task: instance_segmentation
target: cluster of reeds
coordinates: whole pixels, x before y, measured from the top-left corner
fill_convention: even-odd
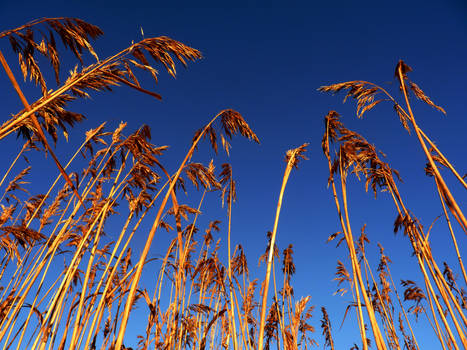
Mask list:
[[[367,322],[369,323],[375,344],[378,349],[420,349],[407,314],[424,315],[430,324],[443,349],[455,349],[466,348],[466,295],[464,289],[459,286],[450,268],[445,262],[443,271],[432,254],[428,233],[405,204],[396,184],[400,174],[381,158],[375,147],[360,135],[346,128],[335,111],[330,111],[325,118],[325,132],[322,142],[323,151],[328,161],[329,173],[329,184],[332,189],[342,231],[331,236],[330,240],[342,235],[348,249],[351,271],[347,270],[343,263],[339,262],[336,275],[339,284],[347,281],[351,284],[362,342],[363,349],[367,349],[369,342]],[[397,214],[394,224],[394,233],[402,229],[410,242],[420,270],[424,286],[419,288],[414,281],[404,279],[401,283],[404,288],[403,299],[415,302],[406,310],[392,278],[389,267],[390,260],[384,253],[384,249],[380,245],[381,257],[376,278],[366,257],[364,245],[370,242],[363,226],[359,238],[354,238],[350,222],[348,201],[347,180],[350,173],[365,180],[365,190],[373,190],[375,197],[379,191],[388,192],[393,200]],[[405,108],[382,87],[366,81],[353,81],[320,87],[320,91],[335,93],[345,90],[347,98],[355,99],[357,103],[357,114],[359,118],[378,104],[386,100],[392,104],[404,128],[409,132],[413,129],[427,159],[426,173],[434,178],[449,232],[462,276],[462,286],[467,282],[464,266],[450,216],[455,218],[460,232],[467,233],[466,219],[440,172],[440,165],[449,169],[466,190],[467,184],[433,142],[419,127],[412,111],[409,95],[409,90],[420,100],[444,113],[444,109],[436,105],[407,75],[412,69],[400,60],[395,71],[405,103]],[[404,320],[409,331],[404,326]]]
[[[68,138],[68,127],[83,120],[83,116],[69,111],[66,104],[78,98],[86,98],[90,92],[108,90],[123,84],[157,98],[158,94],[141,86],[136,76],[136,68],[149,73],[157,81],[158,72],[153,63],[162,65],[170,75],[175,76],[175,58],[184,65],[201,57],[200,52],[167,37],[147,38],[104,60],[99,60],[89,41],[102,34],[99,28],[77,19],[54,18],[38,20],[13,30],[2,32],[0,38],[8,38],[18,56],[24,79],[28,77],[41,87],[42,97],[29,105],[4,56],[0,54],[1,62],[25,108],[0,126],[0,139],[16,133],[24,137],[24,144],[0,183],[5,187],[1,214],[2,282],[0,337],[5,348],[125,349],[124,337],[131,314],[137,304],[145,304],[146,323],[138,322],[138,348],[180,349],[190,347],[201,349],[219,347],[256,349],[261,326],[266,336],[265,347],[275,340],[286,342],[287,348],[299,343],[306,347],[311,326],[306,323],[312,315],[307,307],[308,297],[295,303],[290,281],[294,271],[291,246],[285,250],[282,291],[275,290],[275,301],[263,323],[258,322],[257,281],[250,278],[243,246],[230,247],[232,205],[236,198],[235,184],[230,164],[222,164],[218,173],[213,162],[205,165],[193,160],[198,144],[206,137],[217,154],[219,138],[224,150],[229,154],[231,138],[238,134],[259,143],[258,138],[238,112],[229,109],[221,111],[195,133],[188,152],[176,170],[170,173],[159,160],[166,148],[152,145],[149,127],[145,126],[127,136],[124,122],[114,131],[106,131],[104,124],[87,132],[83,142],[66,164],[57,158],[47,137],[57,142],[59,129]],[[50,153],[60,173],[45,194],[28,196],[30,188],[25,188],[31,167],[26,167],[7,184],[6,180],[23,162],[21,157],[31,150]],[[228,262],[222,263],[218,253],[223,247],[215,236],[221,222],[214,220],[202,231],[197,225],[205,197],[218,192],[227,208],[227,242]],[[83,67],[74,69],[60,86],[60,59],[56,36],[81,62]],[[148,257],[156,232],[167,230],[171,238],[164,257],[156,262]],[[37,60],[38,55],[48,58],[55,73],[57,88],[49,89]],[[190,192],[190,185],[202,193],[197,208],[178,203],[177,191]],[[286,178],[304,150],[303,146],[287,154]],[[133,254],[131,243],[135,236],[147,235],[142,253]],[[144,288],[141,282],[144,266],[155,264],[157,273],[145,277]],[[105,234],[106,228],[115,231],[115,218],[125,221],[110,241]],[[96,58],[96,62],[84,67],[82,56],[86,51]],[[83,171],[73,171],[75,162],[87,162]],[[267,310],[265,301],[262,308],[264,315]],[[274,246],[274,235],[269,243]]]
[[[148,125],[130,133],[123,122],[113,131],[106,131],[105,123],[87,132],[81,145],[66,163],[56,156],[49,140],[57,142],[60,130],[67,139],[68,129],[85,118],[68,110],[68,103],[97,91],[106,91],[124,85],[159,99],[160,95],[139,83],[138,73],[150,74],[157,83],[159,65],[174,77],[176,60],[183,65],[201,58],[200,52],[168,37],[147,38],[105,59],[99,59],[90,42],[103,33],[95,26],[73,18],[46,18],[0,33],[1,42],[7,39],[18,56],[22,74],[40,87],[43,96],[29,104],[1,50],[0,61],[25,108],[0,125],[0,139],[16,133],[24,143],[1,179],[0,247],[4,253],[0,261],[0,343],[4,349],[200,349],[306,349],[322,342],[314,340],[310,297],[296,298],[291,284],[295,269],[292,245],[283,250],[282,259],[275,243],[284,193],[291,172],[305,156],[307,144],[288,151],[273,229],[268,235],[266,251],[259,259],[266,265],[264,281],[251,277],[244,249],[240,244],[231,248],[232,208],[236,199],[236,186],[231,165],[224,162],[217,171],[214,161],[204,164],[195,161],[198,145],[206,138],[217,154],[219,146],[229,155],[231,139],[238,134],[258,143],[258,138],[239,112],[229,109],[221,111],[195,133],[185,157],[174,170],[166,169],[161,158],[167,147],[152,144]],[[357,81],[322,87],[323,91],[336,92],[346,90],[347,96],[357,99],[359,117],[384,99],[392,102],[405,128],[413,128],[428,160],[427,173],[434,178],[463,276],[463,282],[456,280],[455,274],[446,263],[442,271],[431,253],[429,235],[405,205],[396,185],[398,175],[363,137],[345,128],[336,111],[327,114],[322,145],[329,167],[329,181],[335,200],[342,231],[329,237],[346,243],[351,270],[338,261],[337,282],[350,284],[354,302],[363,349],[370,344],[369,327],[377,349],[420,349],[411,323],[422,314],[430,323],[443,349],[467,348],[465,336],[466,275],[454,231],[458,228],[466,233],[466,219],[438,169],[440,164],[450,169],[466,189],[465,182],[435,145],[416,124],[410,105],[407,85],[418,98],[440,110],[407,75],[410,68],[401,62],[396,71],[406,103],[405,109],[381,87],[367,82]],[[402,289],[394,283],[390,270],[390,260],[380,245],[381,259],[374,274],[365,253],[368,237],[363,228],[358,239],[353,237],[349,216],[346,181],[351,173],[363,178],[374,193],[384,190],[391,194],[398,213],[394,230],[403,229],[411,244],[424,282],[423,288],[410,280],[403,281]],[[34,188],[33,168],[27,164],[30,151],[38,158],[50,153],[58,173],[45,193],[30,195]],[[226,209],[225,240],[216,237],[222,225],[216,218],[202,228],[198,223],[207,197],[219,196]],[[60,47],[71,51],[81,63],[61,82]],[[329,315],[323,306],[321,324],[324,346],[334,349]],[[150,258],[152,245],[160,235],[168,235],[168,244],[161,259]],[[51,90],[40,67],[38,56],[48,59],[55,76],[55,88]],[[190,193],[199,200],[197,206],[180,203],[180,193]],[[129,327],[138,334],[138,340],[129,347]],[[145,242],[141,251],[134,252],[135,237]],[[95,58],[95,63],[85,65],[84,54]],[[459,226],[449,221],[452,214]],[[376,101],[378,94],[387,95]]]

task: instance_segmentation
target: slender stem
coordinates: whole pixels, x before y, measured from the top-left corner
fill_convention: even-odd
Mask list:
[[[230,189],[229,193],[228,214],[228,272],[229,280],[230,310],[230,322],[233,344],[234,350],[238,350],[237,349],[236,322],[234,304],[233,295],[232,289],[233,290],[232,276],[231,255],[231,224],[232,212],[233,190],[233,184],[232,173],[230,173]]]
[[[455,169],[452,165],[446,158],[443,154],[437,147],[423,131],[424,130],[419,129],[420,132],[423,137],[437,153],[441,158],[447,166],[466,189],[467,189],[467,184],[464,180]]]
[[[458,205],[448,188],[435,163],[431,154],[427,148],[422,136],[419,128],[415,120],[408,98],[407,88],[406,88],[402,71],[402,67],[400,64],[398,68],[398,72],[400,83],[402,88],[410,118],[411,123],[412,123],[417,135],[418,139],[429,162],[438,181],[442,191],[446,197],[449,209],[455,213],[459,220],[459,222],[463,228],[464,231],[467,235],[467,220]]]
[[[329,180],[333,191],[333,195],[340,223],[347,242],[350,240],[348,238],[347,227],[345,224],[338,196],[335,182],[332,170],[332,163],[330,155],[329,132],[329,122],[327,119],[326,123],[325,140],[325,155],[328,161],[328,168],[330,176]],[[360,299],[360,293],[357,281],[356,270],[352,261],[352,272],[353,276],[352,283],[355,287],[355,293],[357,301],[357,314],[360,333],[362,340],[362,344],[363,350],[367,350],[368,348],[366,333],[363,317],[362,306]],[[350,246],[349,249],[349,255],[350,253]]]
[[[267,301],[269,283],[273,261],[274,250],[278,224],[281,207],[286,185],[293,166],[293,162],[295,161],[295,154],[289,158],[283,177],[283,179],[276,210],[275,220],[272,234],[271,238],[270,243],[266,276],[264,282],[264,289],[263,289],[260,319],[260,326],[259,330],[258,347],[257,349],[260,350],[263,348],[264,336],[264,331],[266,315]]]
[[[9,168],[5,174],[0,182],[0,186],[2,186],[3,183],[7,177],[11,170],[14,166],[19,158],[28,147],[29,145],[29,141],[27,141],[23,146],[21,150],[18,154],[17,156],[11,164]],[[1,203],[1,199],[0,201]]]
[[[446,207],[444,203],[444,198],[441,191],[440,190],[438,186],[437,188],[438,192],[443,209],[445,215],[449,230],[454,246],[459,264],[460,267],[463,275],[464,281],[467,285],[467,275],[464,266],[462,258],[460,254],[460,253],[457,242],[451,223]]]

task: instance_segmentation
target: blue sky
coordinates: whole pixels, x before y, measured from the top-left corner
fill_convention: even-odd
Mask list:
[[[447,116],[419,103],[415,104],[414,112],[423,130],[430,135],[462,174],[467,172],[465,151],[467,58],[467,5],[462,1],[325,1],[218,2],[100,1],[4,1],[0,3],[2,30],[13,28],[39,17],[77,17],[99,26],[105,34],[93,44],[101,59],[141,39],[141,27],[146,37],[165,35],[198,49],[203,53],[203,60],[190,64],[186,70],[180,65],[176,81],[161,71],[159,84],[154,87],[149,79],[143,81],[163,96],[161,102],[122,87],[111,94],[94,94],[91,100],[70,106],[72,110],[84,113],[88,119],[69,134],[80,140],[83,132],[107,120],[110,127],[116,127],[121,120],[127,121],[132,131],[144,123],[152,127],[153,143],[172,146],[163,160],[169,169],[174,169],[189,146],[194,132],[222,109],[233,108],[242,114],[261,140],[261,146],[238,139],[234,141],[230,159],[238,185],[238,201],[233,213],[233,241],[245,246],[253,270],[260,254],[265,250],[265,232],[271,230],[284,167],[283,157],[286,150],[310,142],[308,160],[292,173],[286,192],[278,233],[278,245],[282,251],[290,242],[294,245],[297,273],[295,277],[295,296],[311,294],[313,305],[329,307],[336,331],[335,336],[345,348],[358,340],[357,331],[349,335],[350,327],[337,330],[350,296],[330,296],[337,287],[332,280],[337,259],[346,261],[345,250],[325,243],[328,235],[339,230],[336,212],[327,183],[327,165],[320,148],[324,116],[331,108],[341,113],[347,127],[358,132],[388,155],[388,162],[399,170],[404,181],[401,190],[409,206],[427,228],[441,211],[432,180],[424,175],[425,159],[415,138],[404,131],[390,105],[381,104],[361,120],[357,120],[353,101],[342,104],[342,96],[332,96],[316,92],[320,86],[350,80],[365,80],[381,84],[400,99],[393,73],[396,64],[401,58],[414,69],[410,76],[437,104],[445,108]],[[376,242],[382,242],[394,263],[394,275],[404,279],[416,279],[418,272],[407,267],[415,263],[405,237],[391,233],[396,211],[382,193],[377,202],[362,190],[363,184],[350,184],[351,215],[356,232],[365,222],[373,251],[377,252]],[[433,230],[432,243],[440,259],[450,259],[446,228],[440,219]],[[3,117],[22,109],[12,89],[3,83]],[[73,141],[67,144],[61,139],[57,153],[64,159],[71,152]],[[465,191],[455,183],[454,187],[461,205],[467,202]],[[17,61],[9,52],[8,41],[2,41],[0,47],[12,63]],[[200,160],[207,161],[215,155],[206,148],[201,148]],[[53,164],[49,158],[38,170],[45,174]],[[31,102],[39,92],[27,88]],[[13,147],[16,143],[15,137],[1,142]],[[1,161],[9,161],[11,154],[1,153]],[[349,325],[356,320],[353,315],[346,320]],[[224,215],[220,210],[213,209],[214,215]],[[462,250],[465,237],[459,236]],[[7,77],[1,72],[0,77],[5,83]],[[226,159],[221,156],[217,161],[219,165]],[[75,63],[63,67],[71,69]],[[320,315],[316,313],[315,326]]]

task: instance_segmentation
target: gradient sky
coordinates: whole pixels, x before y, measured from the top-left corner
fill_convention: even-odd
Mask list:
[[[350,80],[365,80],[381,84],[400,99],[393,71],[400,58],[414,69],[410,76],[435,102],[445,108],[447,116],[419,103],[415,104],[414,111],[420,126],[432,137],[462,175],[467,172],[465,151],[467,123],[465,110],[467,73],[467,4],[461,1],[294,1],[246,2],[120,1],[0,1],[1,30],[14,28],[36,18],[65,16],[77,17],[99,26],[105,34],[93,44],[102,59],[141,39],[141,27],[146,37],[165,35],[198,49],[203,53],[204,60],[179,68],[176,81],[161,70],[159,85],[153,86],[149,79],[143,81],[164,97],[162,102],[123,87],[112,93],[93,94],[91,100],[70,106],[71,110],[84,113],[88,119],[69,134],[81,142],[82,132],[108,120],[110,127],[116,127],[121,120],[127,121],[129,130],[134,130],[144,123],[151,126],[154,144],[172,146],[162,160],[173,171],[189,146],[194,132],[222,109],[232,108],[240,112],[260,138],[261,146],[235,138],[230,159],[237,182],[238,199],[233,214],[233,244],[241,243],[246,249],[252,269],[262,277],[263,269],[257,269],[257,259],[266,246],[265,232],[271,230],[284,167],[285,150],[310,142],[308,160],[292,173],[285,195],[277,242],[281,251],[291,242],[294,246],[297,271],[294,281],[296,297],[312,294],[312,304],[329,308],[336,338],[344,349],[359,341],[357,332],[350,331],[355,318],[352,312],[341,331],[339,325],[351,296],[331,296],[337,287],[333,279],[337,259],[348,262],[344,248],[325,243],[328,235],[340,230],[331,193],[327,188],[327,165],[320,148],[324,116],[331,108],[341,113],[346,127],[358,132],[387,154],[389,163],[400,172],[404,182],[400,188],[410,208],[426,228],[442,211],[431,180],[424,175],[425,159],[415,137],[407,134],[400,124],[390,104],[381,104],[361,120],[357,119],[353,100],[342,105],[342,96],[333,96],[316,92],[320,86]],[[372,252],[377,253],[376,243],[381,242],[394,262],[393,271],[396,278],[417,279],[417,272],[410,267],[415,264],[407,239],[401,235],[394,236],[392,225],[397,212],[382,193],[376,201],[362,190],[363,184],[350,184],[351,219],[356,233],[365,222]],[[453,259],[447,252],[451,249],[444,223],[441,219],[435,224],[431,238],[435,253],[442,259]],[[8,83],[4,73],[0,73],[3,119],[22,108]],[[465,191],[448,176],[464,209],[467,198]],[[60,140],[57,154],[65,160],[73,147]],[[203,146],[197,159],[207,161],[215,155]],[[226,214],[214,208],[214,215],[205,208],[209,220]],[[45,174],[53,165],[49,158],[39,170]],[[0,47],[6,53],[11,53],[8,41],[2,41]],[[12,153],[0,154],[2,162],[11,162]],[[3,144],[13,148],[18,142],[12,137]],[[27,88],[31,102],[39,92]],[[465,237],[459,236],[461,248],[465,255]],[[318,328],[320,315],[317,310],[313,324]],[[13,55],[6,55],[10,62],[17,62]],[[220,156],[217,161],[219,167],[226,157]]]

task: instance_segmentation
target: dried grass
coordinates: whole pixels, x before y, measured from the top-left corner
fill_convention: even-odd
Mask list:
[[[265,280],[252,279],[243,246],[231,247],[232,207],[237,199],[233,167],[225,162],[217,172],[214,160],[207,165],[192,160],[200,142],[207,139],[215,152],[219,152],[218,141],[228,155],[231,151],[230,139],[238,135],[259,143],[259,139],[239,112],[229,109],[221,111],[195,133],[185,157],[171,174],[160,159],[168,147],[152,145],[149,126],[130,133],[123,122],[113,131],[106,131],[104,124],[87,132],[81,145],[64,166],[53,154],[48,138],[56,142],[60,131],[68,138],[68,129],[85,117],[67,110],[67,104],[75,99],[86,98],[94,91],[109,91],[123,84],[160,100],[160,94],[140,85],[137,70],[149,73],[157,83],[159,71],[154,62],[172,76],[176,74],[176,60],[183,65],[201,58],[200,52],[167,37],[147,38],[101,61],[89,42],[102,34],[99,28],[78,19],[66,18],[44,18],[1,33],[0,38],[9,39],[13,50],[18,56],[22,75],[41,87],[42,97],[29,105],[2,55],[2,63],[25,108],[0,126],[0,140],[13,133],[24,137],[24,144],[1,180],[0,246],[4,253],[0,260],[0,339],[4,349],[131,349],[125,341],[126,328],[131,316],[137,313],[139,330],[137,349],[271,349],[306,349],[319,345],[313,336],[313,308],[308,297],[296,298],[292,282],[296,269],[292,244],[280,253],[276,243],[279,219],[287,184],[292,171],[305,157],[308,143],[286,152],[286,163],[272,231],[268,233],[266,251],[259,259],[266,264]],[[406,205],[397,186],[399,175],[364,137],[346,128],[337,112],[331,110],[326,117],[322,147],[329,169],[328,184],[331,188],[341,228],[328,238],[348,250],[338,259],[335,277],[339,294],[353,296],[343,316],[355,309],[361,345],[354,344],[353,349],[373,347],[380,349],[421,349],[412,324],[422,318],[431,326],[443,349],[466,348],[466,275],[455,230],[466,231],[465,217],[441,174],[449,169],[466,189],[464,180],[441,152],[416,123],[408,96],[410,92],[419,100],[444,113],[407,75],[412,69],[401,61],[396,67],[396,76],[405,101],[405,108],[380,86],[364,81],[352,81],[321,87],[321,91],[335,93],[346,91],[346,98],[356,99],[359,118],[382,102],[391,102],[403,127],[409,131],[413,129],[427,159],[426,174],[433,177],[459,264],[454,267],[437,261],[431,251],[429,235]],[[416,278],[395,284],[390,270],[391,260],[379,244],[380,260],[373,268],[367,256],[371,237],[363,227],[358,238],[354,238],[349,212],[347,178],[354,175],[365,181],[365,190],[378,194],[385,191],[392,199],[397,213],[393,231],[402,231],[410,243],[420,271]],[[60,172],[45,194],[34,194],[34,168],[25,165],[22,159],[28,151],[51,153]],[[227,241],[216,239],[222,224],[217,220],[212,221],[202,230],[197,221],[211,192],[217,192],[227,210]],[[70,50],[80,63],[61,83],[61,54],[55,38],[60,38],[63,48]],[[161,227],[171,234],[165,255],[157,261],[148,257]],[[335,349],[330,317],[322,306],[322,345]],[[51,90],[36,59],[37,54],[47,58],[55,75],[56,90]],[[133,254],[132,241],[136,235],[145,237],[145,245],[141,255]],[[199,200],[197,206],[178,202],[180,190]],[[105,231],[116,217],[120,219],[120,230],[108,238]],[[75,170],[78,157],[88,164],[83,170]],[[84,66],[87,55],[96,58],[96,63]],[[148,233],[141,229],[148,221],[153,224]],[[222,262],[220,250],[226,248],[227,260]],[[143,284],[141,279],[152,271],[152,278]],[[272,276],[273,296],[268,297]],[[150,220],[149,210],[155,210],[156,215]],[[460,225],[452,225],[450,214]],[[462,281],[455,273],[462,271]]]

